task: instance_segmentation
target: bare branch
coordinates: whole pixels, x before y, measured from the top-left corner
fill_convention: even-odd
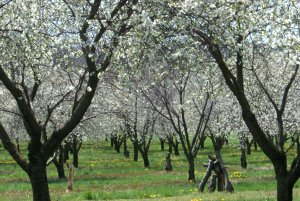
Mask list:
[[[62,96],[62,98],[51,107],[48,104],[47,109],[48,113],[45,121],[42,127],[45,129],[50,119],[53,112],[66,98],[70,95],[72,91],[70,91],[68,92]]]
[[[0,4],[0,9],[7,5],[11,2],[13,1],[11,0],[8,1],[4,3]]]
[[[4,147],[10,154],[20,167],[26,172],[28,172],[28,163],[21,155],[18,151],[17,146],[13,143],[8,134],[3,126],[1,122],[0,123],[0,138],[2,142]]]
[[[256,79],[258,82],[259,86],[264,92],[269,100],[272,104],[277,113],[279,112],[279,108],[277,104],[276,104],[274,99],[273,99],[271,95],[265,87],[259,77],[255,71],[256,70],[252,70],[253,73],[256,78]]]
[[[283,113],[284,111],[287,100],[288,94],[291,87],[295,79],[299,69],[299,64],[297,64],[295,68],[294,72],[291,77],[289,81],[284,90],[284,92],[281,103],[280,112]]]
[[[22,115],[16,111],[13,111],[1,108],[0,111],[12,114],[18,116],[22,118]]]
[[[18,107],[23,117],[24,122],[26,122],[26,126],[25,126],[27,130],[29,135],[36,134],[38,135],[40,131],[40,128],[38,123],[35,117],[31,108],[26,101],[24,96],[21,90],[16,87],[16,86],[7,75],[4,70],[3,67],[0,66],[0,79],[5,86],[10,92],[13,96],[18,105]]]

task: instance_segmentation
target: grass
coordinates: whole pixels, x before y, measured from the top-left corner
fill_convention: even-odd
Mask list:
[[[196,184],[187,182],[187,169],[188,165],[182,151],[180,156],[176,156],[172,155],[173,173],[166,173],[164,170],[164,163],[166,151],[160,151],[159,141],[154,141],[150,148],[149,158],[151,168],[145,169],[140,155],[138,162],[133,162],[132,159],[124,159],[123,155],[117,153],[110,147],[109,142],[102,141],[100,142],[85,142],[79,156],[79,168],[75,170],[75,175],[74,192],[68,193],[65,191],[67,184],[66,179],[57,179],[57,175],[55,167],[51,164],[48,169],[49,186],[52,200],[56,201],[71,200],[142,200],[170,200],[206,201],[211,200],[215,201],[228,200],[238,201],[247,200],[257,201],[276,200],[276,184],[272,165],[265,155],[260,151],[253,151],[252,154],[247,156],[248,168],[245,170],[240,167],[240,150],[233,145],[228,145],[223,148],[222,155],[229,172],[231,180],[235,189],[235,193],[230,194],[217,192],[213,193],[199,193],[197,189],[198,184],[205,173],[205,169],[202,164],[207,162],[207,154],[213,154],[212,145],[208,142],[205,148],[199,151],[199,155],[196,160],[196,174],[197,180]],[[0,149],[0,200],[6,201],[19,200],[32,200],[31,189],[30,183],[27,176],[16,164],[2,147]],[[300,200],[300,182],[298,181],[294,189],[294,200]],[[26,153],[26,146],[24,143],[21,148],[25,156]],[[129,146],[131,154],[133,148]]]

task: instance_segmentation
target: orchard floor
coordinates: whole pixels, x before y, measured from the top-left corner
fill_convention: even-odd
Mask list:
[[[271,163],[261,151],[252,151],[252,154],[247,156],[248,166],[247,170],[240,168],[240,152],[236,145],[226,145],[222,151],[224,161],[228,169],[235,192],[231,194],[227,193],[208,193],[206,189],[204,193],[199,193],[197,189],[198,184],[206,171],[202,164],[207,162],[207,155],[214,153],[210,143],[206,143],[206,148],[200,150],[196,162],[196,172],[197,182],[194,184],[187,181],[187,169],[188,165],[181,149],[180,156],[172,155],[173,169],[173,173],[166,173],[164,170],[164,164],[165,156],[167,151],[161,151],[159,143],[155,140],[152,144],[149,152],[150,168],[144,169],[141,155],[138,162],[132,162],[132,153],[129,159],[124,159],[123,154],[117,152],[110,146],[109,142],[102,141],[98,142],[85,142],[82,149],[79,154],[79,168],[75,170],[75,176],[74,191],[70,193],[66,193],[66,189],[67,183],[65,179],[57,179],[56,169],[52,163],[48,168],[49,186],[51,193],[51,197],[53,201],[68,200],[72,201],[79,200],[153,200],[208,201],[220,201],[224,200],[237,201],[247,200],[257,201],[276,200],[276,186],[273,169]],[[0,147],[0,201],[6,201],[19,200],[21,201],[32,200],[31,187],[27,176],[15,163],[12,159],[2,147]],[[300,201],[300,180],[295,184],[294,193],[294,201]],[[22,151],[26,156],[25,142],[22,146]],[[130,154],[133,148],[129,146]]]

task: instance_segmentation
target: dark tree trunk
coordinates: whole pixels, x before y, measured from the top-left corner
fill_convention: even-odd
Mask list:
[[[258,149],[258,148],[257,144],[255,140],[253,140],[254,150],[257,151]]]
[[[58,176],[58,178],[65,178],[64,165],[63,161],[57,160],[56,157],[53,161],[54,164],[57,170]]]
[[[124,136],[121,136],[117,135],[116,137],[115,135],[113,142],[114,140],[114,149],[118,152],[116,153],[120,153],[121,148],[122,144],[126,139]]]
[[[30,163],[29,166],[29,176],[32,188],[33,194],[33,200],[36,201],[50,201],[50,197],[48,185],[46,169],[46,164],[43,164],[37,161],[34,161],[37,163]]]
[[[21,153],[20,150],[19,138],[16,139],[17,150],[20,154]]]
[[[65,178],[64,165],[64,151],[63,146],[60,146],[59,149],[59,155],[54,158],[53,162],[56,168],[58,173],[58,177],[61,178]],[[58,156],[58,160],[57,158]]]
[[[123,154],[125,158],[129,158],[129,152],[127,148],[127,141],[125,138],[124,143],[124,147]]]
[[[17,149],[19,153],[21,153],[20,150],[20,146],[18,142],[17,145]]]
[[[203,192],[206,184],[208,180],[211,175],[211,174],[213,167],[213,161],[209,160],[209,161],[206,173],[202,180],[201,181],[199,185],[199,192]]]
[[[251,155],[251,147],[253,143],[253,140],[249,141],[249,139],[248,138],[245,142],[248,156],[249,155]]]
[[[111,136],[110,139],[111,147],[115,146],[114,145],[114,137]]]
[[[225,186],[225,191],[228,192],[234,192],[234,189],[229,179],[228,173],[225,167],[224,166],[221,154],[221,151],[220,150],[215,148],[216,157],[220,163],[221,170],[223,171],[224,180]]]
[[[143,157],[144,166],[145,168],[149,168],[150,166],[149,158],[148,157],[148,153],[143,151],[141,151],[142,159]]]
[[[114,139],[114,149],[117,150],[118,142],[116,136]]]
[[[73,147],[72,151],[73,149],[73,164],[75,168],[78,168],[79,166],[79,161],[78,154],[80,150],[82,143],[83,142],[78,141],[78,139],[76,135],[74,135],[73,138],[72,149]]]
[[[189,168],[188,173],[189,174],[188,181],[193,181],[194,183],[195,179],[195,170],[194,163],[194,159],[191,155],[188,160],[189,164]]]
[[[274,135],[275,143],[277,147],[279,147],[279,143],[278,136],[276,135]]]
[[[116,153],[120,153],[121,144],[115,143],[115,150],[118,152]]]
[[[300,153],[300,147],[299,136],[298,134],[296,141],[297,149],[297,153]]]
[[[134,151],[133,149],[134,154],[133,161],[138,161],[138,144],[137,143],[133,143],[134,147],[133,145]]]
[[[292,201],[293,199],[293,187],[288,185],[286,181],[286,178],[284,177],[282,178],[277,179],[277,201]]]
[[[66,142],[65,146],[63,146],[63,159],[65,163],[68,159],[69,160],[70,145],[69,142]]]
[[[214,192],[216,188],[216,184],[217,176],[216,175],[212,175],[209,187],[208,188],[209,193],[210,192]]]
[[[241,150],[241,160],[240,158],[241,162],[241,167],[245,169],[247,168],[246,152],[246,151],[243,147]]]
[[[224,179],[220,173],[218,176],[217,174],[217,182],[218,180],[217,184],[217,188],[219,192],[220,192],[224,191],[224,187],[225,183],[224,185]]]
[[[176,145],[175,143],[173,147],[174,149],[174,154],[177,156],[181,155],[179,153],[179,149],[178,142]]]
[[[200,143],[200,148],[204,148],[205,144],[206,136],[202,137],[201,136]]]
[[[277,161],[273,161],[274,168],[276,177],[277,185],[277,201],[292,201],[293,199],[293,184],[289,184],[288,180],[291,176],[287,170],[287,159],[285,155],[277,159]]]
[[[172,167],[171,157],[169,156],[171,156],[169,152],[166,157],[165,168],[165,169],[167,172],[171,172],[173,168]]]
[[[251,155],[251,144],[249,142],[246,147],[247,149],[247,154],[250,155]]]
[[[160,139],[161,151],[164,151],[164,140],[162,139]]]
[[[75,149],[73,151],[73,164],[75,168],[78,168],[79,164],[79,163],[78,160],[79,162],[78,157],[78,151],[79,150]]]
[[[168,152],[171,153],[173,152],[173,148],[171,140],[168,138]]]

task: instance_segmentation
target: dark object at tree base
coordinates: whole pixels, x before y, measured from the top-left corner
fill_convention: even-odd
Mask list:
[[[211,156],[207,156],[209,157],[209,162],[206,164],[204,164],[204,167],[207,167],[207,170],[205,175],[199,185],[199,192],[203,192],[206,184],[213,170],[215,174],[211,176],[212,177],[208,188],[209,192],[214,192],[216,188],[217,185],[218,187],[218,191],[234,192],[234,189],[230,181],[229,182],[229,177],[227,172],[226,167],[223,166],[223,162],[222,162]]]

